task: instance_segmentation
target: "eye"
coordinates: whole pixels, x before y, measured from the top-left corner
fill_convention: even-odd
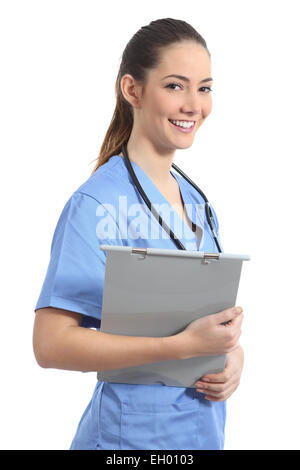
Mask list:
[[[177,86],[181,88],[181,85],[175,83],[171,83],[167,85],[166,88],[169,88],[173,90],[175,89],[171,87],[175,87]],[[207,94],[211,92],[212,91],[214,91],[209,87],[201,87],[200,90],[208,90],[204,92]]]
[[[208,92],[214,91],[209,87],[203,87],[200,89],[204,89],[209,90],[205,93],[210,93]]]
[[[179,86],[180,88],[180,85],[173,83],[171,83],[167,85],[166,88],[171,88],[172,86],[176,86],[174,87]]]

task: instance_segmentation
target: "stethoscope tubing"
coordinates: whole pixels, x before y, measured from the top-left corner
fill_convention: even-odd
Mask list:
[[[175,243],[178,249],[185,250],[187,249],[184,246],[164,221],[160,215],[155,209],[148,198],[138,180],[133,169],[127,153],[127,140],[122,145],[122,152],[124,157],[124,161],[127,168],[139,192],[150,211],[158,221],[164,230],[168,233],[170,237]],[[218,250],[221,254],[222,250],[217,239],[217,229],[216,225],[211,209],[209,202],[207,198],[203,192],[182,170],[176,165],[172,162],[172,167],[187,181],[200,193],[205,202],[205,210],[207,221],[212,232],[214,240],[216,244]]]

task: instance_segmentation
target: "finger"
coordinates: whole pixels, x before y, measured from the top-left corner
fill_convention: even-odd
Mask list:
[[[219,395],[207,395],[209,394],[204,395],[204,398],[209,401],[219,402],[228,400],[234,392],[235,392],[236,388],[234,388],[230,390],[225,394]]]
[[[197,382],[195,386],[196,390],[201,391],[204,393],[211,393],[209,392],[215,393],[219,393],[223,392],[233,386],[235,385],[233,384],[239,383],[239,378],[236,374],[227,380],[223,383],[217,383]]]
[[[195,383],[204,383],[202,382],[209,383],[225,383],[228,379],[228,372],[225,367],[225,369],[222,372],[213,374],[207,374],[199,379],[200,380]]]
[[[210,397],[212,397],[216,399],[226,399],[227,395],[230,393],[231,389],[232,388],[225,388],[227,389],[217,390],[219,391],[209,390],[197,390],[198,392],[203,394],[205,398]]]
[[[238,316],[232,319],[229,323],[227,321],[226,324],[221,324],[217,326],[220,328],[231,328],[232,331],[237,333],[240,337],[241,331],[241,326],[243,319],[243,314],[239,314]]]
[[[231,383],[235,382],[239,379],[239,375],[238,370],[233,369],[228,367],[226,367],[223,372],[216,374],[211,374],[203,376],[201,379],[196,382],[195,383],[196,388],[197,386],[202,387],[210,389],[210,385],[223,384],[227,384],[228,387]]]
[[[224,392],[228,387],[226,384],[209,384],[201,383],[203,384],[196,385],[196,390],[200,392],[201,393],[213,394],[217,393],[216,394]]]
[[[242,323],[244,317],[245,316],[241,313],[230,322],[230,325],[235,325],[236,327],[240,327]]]
[[[205,393],[204,398],[211,401],[224,401],[228,399],[234,392],[238,386],[238,384],[236,383],[222,392],[217,392],[219,393],[213,392],[211,392]]]
[[[228,322],[232,320],[236,317],[240,315],[242,312],[243,311],[241,307],[232,307],[234,308],[230,308],[218,313],[212,315],[214,318],[217,324],[220,324]]]

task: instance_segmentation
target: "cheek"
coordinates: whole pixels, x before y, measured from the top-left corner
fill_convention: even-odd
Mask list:
[[[153,97],[153,99],[148,103],[147,110],[147,120],[152,122],[159,122],[164,113],[164,107],[162,103],[155,97]]]
[[[151,98],[151,106],[153,110],[154,110],[158,117],[164,118],[169,117],[173,115],[177,112],[177,108],[175,104],[175,100],[169,99],[171,98],[166,95],[166,93],[156,93],[158,94],[153,94]]]
[[[211,113],[212,109],[212,99],[210,99],[205,105],[203,109],[204,113],[204,117],[208,116]]]

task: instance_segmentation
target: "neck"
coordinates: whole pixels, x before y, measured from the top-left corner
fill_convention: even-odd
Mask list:
[[[175,150],[162,151],[158,149],[146,138],[137,138],[131,134],[127,144],[127,151],[129,159],[141,167],[142,169],[157,186],[166,186],[173,182],[173,178],[170,172],[171,167],[174,156]]]

